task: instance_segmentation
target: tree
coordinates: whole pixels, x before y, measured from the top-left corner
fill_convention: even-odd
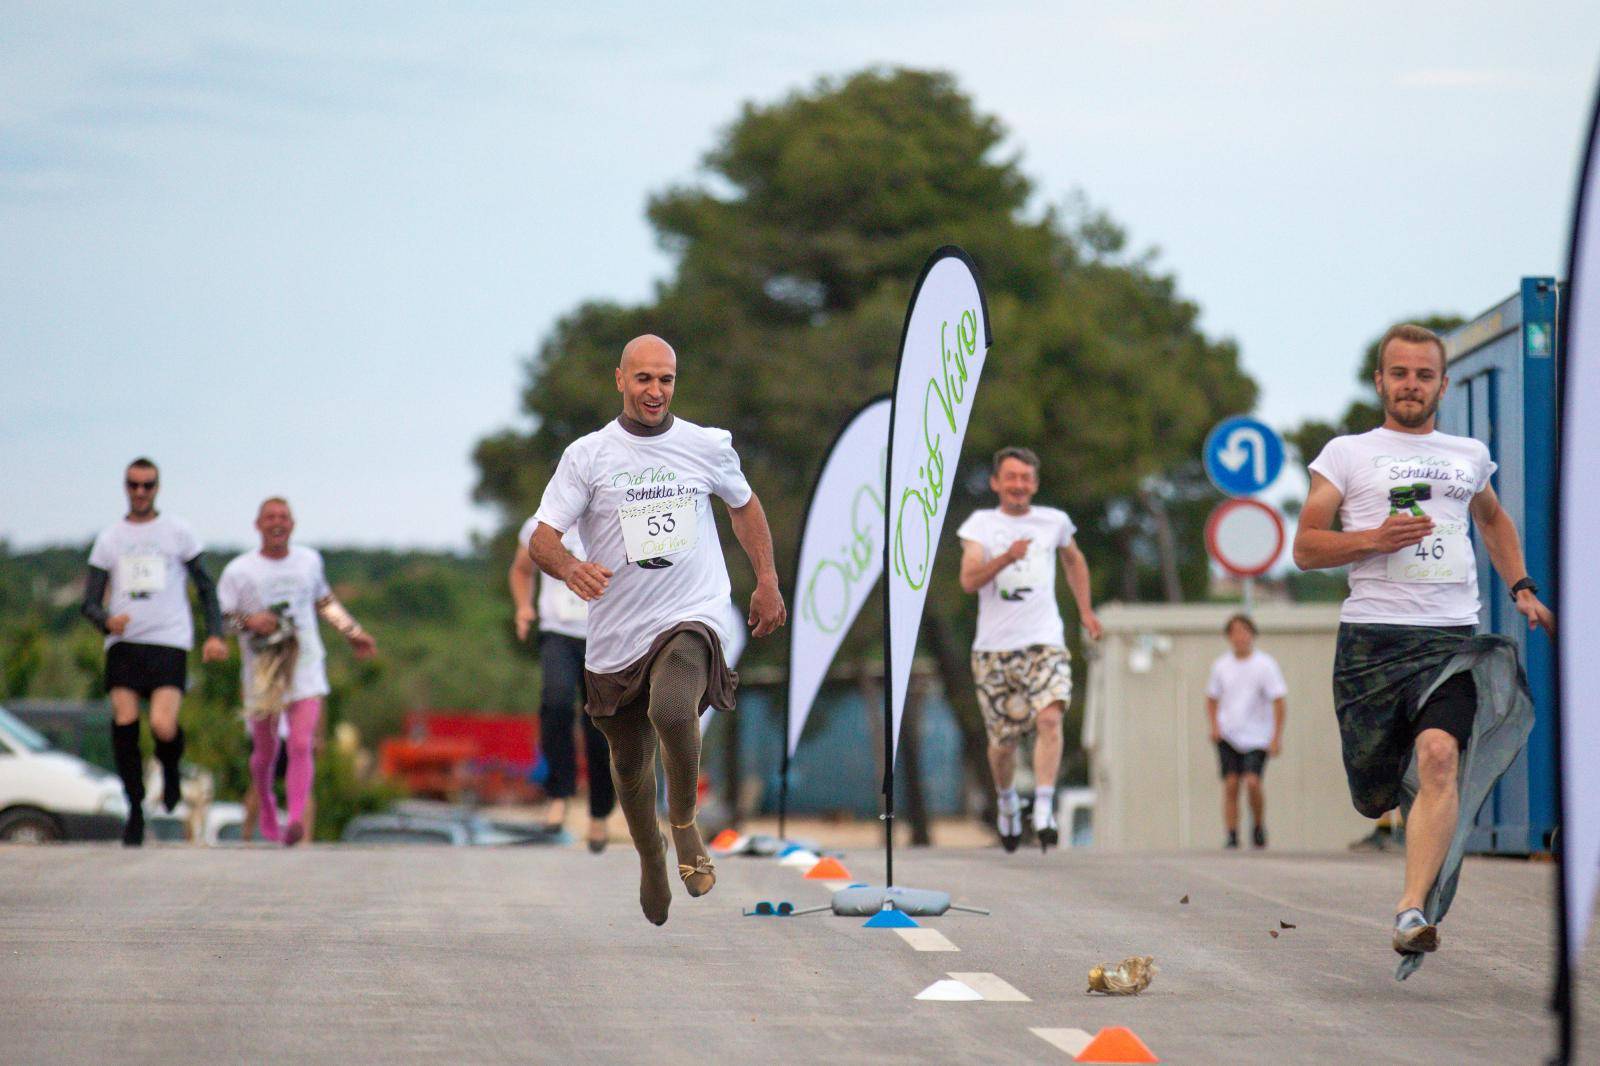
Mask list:
[[[1123,230],[1079,196],[1058,209],[1034,210],[1034,191],[995,116],[981,114],[947,73],[896,69],[823,80],[774,104],[748,104],[703,159],[708,181],[668,189],[650,201],[647,215],[677,267],[648,304],[587,303],[561,319],[527,364],[523,406],[532,428],[497,432],[478,445],[476,499],[500,506],[508,531],[531,511],[565,444],[616,415],[611,373],[624,342],[643,331],[662,334],[681,352],[677,413],[729,429],[772,521],[782,573],[793,558],[803,496],[830,433],[862,398],[890,388],[908,296],[924,260],[938,246],[958,242],[975,258],[987,290],[996,346],[987,364],[952,493],[943,558],[952,559],[954,530],[967,512],[987,504],[988,455],[1005,444],[1028,443],[1044,459],[1042,501],[1063,506],[1076,518],[1101,596],[1131,570],[1134,590],[1161,584],[1149,501],[1187,500],[1204,434],[1220,416],[1251,409],[1257,394],[1231,342],[1208,340],[1197,327],[1198,310],[1155,265],[1154,253],[1129,254]],[[1199,533],[1204,508],[1164,505],[1177,550],[1174,567],[1191,595],[1205,584],[1207,567]],[[969,637],[974,609],[947,564],[932,583],[928,610],[952,647]],[[981,740],[965,671],[945,668],[947,690]],[[878,646],[878,626],[867,617],[843,655]],[[737,596],[750,590],[748,570],[725,535]],[[775,641],[752,647],[751,657],[777,657]]]

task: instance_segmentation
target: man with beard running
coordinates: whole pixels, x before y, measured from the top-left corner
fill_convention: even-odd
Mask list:
[[[1475,635],[1480,609],[1471,523],[1528,627],[1553,632],[1554,621],[1525,568],[1518,532],[1490,482],[1496,466],[1483,442],[1436,431],[1436,412],[1448,385],[1446,352],[1441,338],[1418,325],[1397,325],[1381,338],[1375,384],[1386,417],[1378,429],[1333,439],[1309,466],[1311,485],[1294,543],[1294,562],[1303,569],[1349,566],[1350,593],[1341,610],[1333,682],[1343,753],[1353,804],[1369,819],[1407,804],[1404,885],[1396,906],[1392,945],[1403,957],[1397,978],[1407,977],[1439,943],[1438,923],[1452,900],[1469,821],[1527,740],[1533,713],[1514,644],[1503,636]]]
[[[728,507],[731,525],[756,574],[748,618],[757,637],[764,637],[786,622],[765,512],[745,478],[728,432],[692,424],[669,413],[677,378],[677,356],[664,340],[647,334],[627,343],[614,376],[623,409],[618,419],[568,445],[545,490],[528,547],[534,563],[590,605],[585,653],[586,710],[609,741],[614,782],[641,864],[640,903],[649,922],[665,924],[671,897],[664,842],[656,820],[654,760],[658,739],[667,776],[668,813],[680,876],[691,896],[702,896],[714,886],[715,873],[695,819],[700,747],[697,718],[705,705],[731,710],[737,677],[726,665],[725,611],[731,588],[709,499],[718,495]],[[562,536],[576,527],[588,556],[581,561],[562,544]]]
[[[125,469],[125,488],[130,508],[123,519],[100,532],[91,548],[82,612],[105,636],[105,683],[113,709],[112,735],[114,759],[130,808],[123,836],[124,846],[140,846],[144,837],[144,778],[139,733],[140,700],[147,701],[155,752],[162,768],[164,808],[170,813],[181,799],[179,765],[185,743],[178,716],[187,678],[187,656],[195,637],[186,584],[192,580],[202,605],[208,634],[201,652],[205,663],[228,658],[215,586],[203,565],[201,544],[186,522],[155,510],[160,475],[155,463],[141,456]]]

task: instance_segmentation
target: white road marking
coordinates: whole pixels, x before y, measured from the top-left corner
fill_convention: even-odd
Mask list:
[[[940,980],[929,986],[916,996],[917,1000],[933,1001],[966,1002],[982,1000],[984,997],[975,990],[962,982],[954,980]]]
[[[1003,1002],[1031,1002],[1030,998],[1008,983],[994,974],[985,972],[951,972],[947,976],[974,989],[985,1000]]]
[[[917,928],[899,928],[894,931],[912,947],[917,951],[934,952],[957,952],[959,948],[937,929],[926,927]]]
[[[1093,1039],[1089,1033],[1081,1029],[1073,1028],[1044,1028],[1030,1027],[1031,1032],[1075,1059]]]

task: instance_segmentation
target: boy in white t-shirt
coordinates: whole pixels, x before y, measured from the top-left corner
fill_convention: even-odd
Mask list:
[[[1374,383],[1385,414],[1383,425],[1366,433],[1336,437],[1309,465],[1311,484],[1292,549],[1301,569],[1349,567],[1350,594],[1342,607],[1334,670],[1334,693],[1352,802],[1364,816],[1375,819],[1396,806],[1406,807],[1406,865],[1391,943],[1403,957],[1395,976],[1404,980],[1439,943],[1438,923],[1451,903],[1470,819],[1524,746],[1532,724],[1532,706],[1513,642],[1503,636],[1476,633],[1480,607],[1472,527],[1530,629],[1554,630],[1554,615],[1538,600],[1513,520],[1500,504],[1491,481],[1496,465],[1482,441],[1436,431],[1436,412],[1448,386],[1447,357],[1442,339],[1423,327],[1404,323],[1390,329],[1380,341]]]
[[[956,532],[962,543],[960,582],[964,591],[979,596],[978,624],[972,651],[972,670],[989,740],[988,755],[998,798],[997,829],[1006,852],[1016,851],[1024,831],[1015,782],[1017,747],[1023,737],[1034,734],[1035,791],[1032,825],[1043,850],[1058,843],[1059,835],[1054,809],[1055,785],[1063,753],[1062,716],[1071,695],[1071,672],[1064,625],[1055,598],[1055,569],[1058,559],[1078,608],[1080,620],[1091,639],[1099,640],[1101,625],[1091,606],[1088,566],[1073,538],[1075,527],[1065,511],[1031,505],[1038,488],[1039,457],[1028,448],[1010,447],[996,452],[989,485],[999,498],[999,508],[973,512]]]
[[[640,907],[652,924],[665,924],[672,896],[655,809],[654,755],[658,740],[666,773],[668,812],[680,875],[691,897],[711,891],[716,875],[696,822],[700,738],[697,722],[702,707],[731,710],[737,678],[726,663],[725,609],[731,590],[710,501],[714,494],[726,503],[732,528],[757,576],[748,616],[755,637],[764,637],[786,622],[765,513],[742,472],[728,432],[676,419],[668,412],[677,380],[676,352],[661,338],[647,335],[628,342],[614,375],[623,410],[618,419],[568,445],[542,497],[528,551],[536,564],[590,605],[585,652],[586,710],[609,741],[615,786],[641,863]],[[588,556],[582,561],[562,544],[562,536],[576,527]]]
[[[139,742],[140,700],[148,701],[150,725],[163,778],[163,805],[170,812],[180,800],[180,761],[185,745],[178,715],[187,679],[187,659],[194,637],[187,587],[192,581],[202,606],[208,635],[202,649],[203,662],[222,661],[227,655],[215,586],[205,569],[200,542],[185,521],[156,511],[160,472],[153,461],[140,457],[124,470],[129,508],[125,518],[101,531],[91,546],[82,612],[105,636],[105,684],[112,706],[113,757],[130,806],[122,842],[127,846],[143,845],[144,774]]]
[[[1238,803],[1240,784],[1244,785],[1252,812],[1254,848],[1266,847],[1262,777],[1267,758],[1280,755],[1286,708],[1287,687],[1276,659],[1254,647],[1258,629],[1249,615],[1235,614],[1225,623],[1224,632],[1232,649],[1214,661],[1206,689],[1206,706],[1212,742],[1217,745],[1223,783],[1223,807],[1227,848],[1237,849],[1239,816]]]

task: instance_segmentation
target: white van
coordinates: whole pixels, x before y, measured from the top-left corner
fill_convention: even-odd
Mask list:
[[[54,749],[44,737],[0,706],[0,843],[39,843],[61,841],[120,839],[129,808],[118,777],[77,757]]]

